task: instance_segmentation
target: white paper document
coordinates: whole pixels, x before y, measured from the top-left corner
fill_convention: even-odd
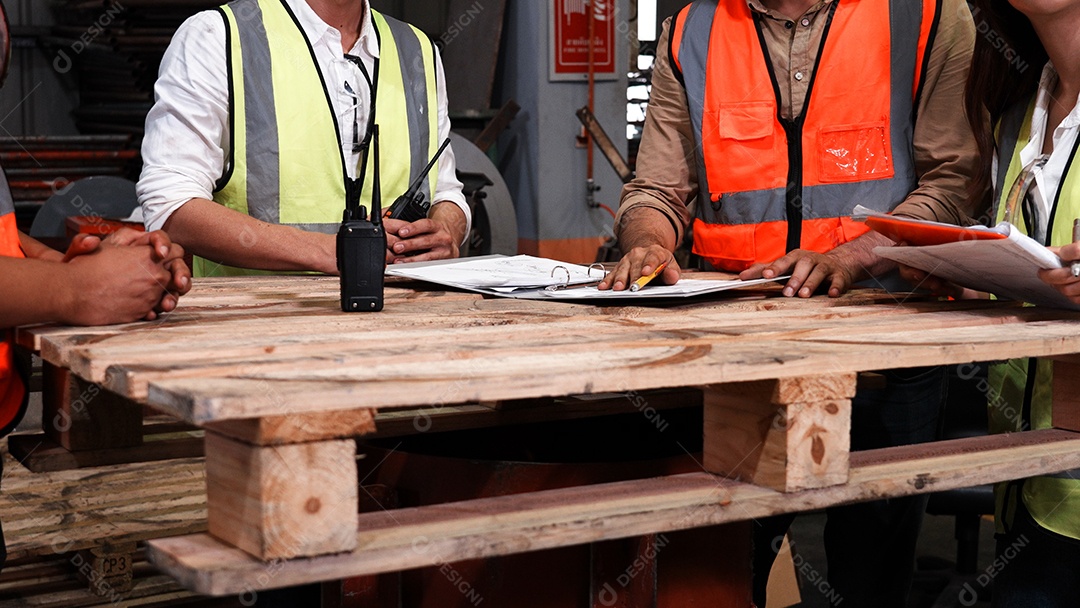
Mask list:
[[[657,280],[636,292],[624,291],[598,290],[595,286],[606,274],[600,269],[525,255],[509,256],[492,255],[480,257],[431,262],[396,264],[387,268],[386,275],[414,279],[491,295],[525,299],[583,300],[682,298],[782,280],[788,277],[745,281],[729,280],[682,279],[675,285],[663,285]]]
[[[737,280],[716,280],[680,279],[675,285],[651,284],[636,292],[607,290],[601,291],[594,286],[540,291],[542,298],[566,300],[589,299],[633,299],[678,298],[719,292],[737,288],[773,282],[789,278],[785,276],[772,279]]]
[[[1080,310],[1080,306],[1072,302],[1038,277],[1038,270],[1064,267],[1062,261],[1045,247],[1022,233],[1004,221],[991,230],[1007,235],[1007,239],[993,240],[969,240],[929,246],[876,247],[874,252],[884,258],[917,268],[961,286],[994,294],[1000,297],[1044,306]]]

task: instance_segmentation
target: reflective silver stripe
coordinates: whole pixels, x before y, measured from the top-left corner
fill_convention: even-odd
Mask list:
[[[711,190],[708,183],[708,177],[704,161],[702,133],[703,129],[703,111],[707,76],[706,72],[708,52],[711,40],[712,25],[717,8],[717,0],[697,0],[688,7],[678,56],[688,101],[688,105],[694,136],[699,188],[698,209],[712,211],[712,206],[709,202]],[[672,44],[674,35],[675,19],[670,26],[672,30],[669,34]],[[671,68],[678,69],[678,65]]]
[[[429,41],[419,39],[415,31],[409,25],[388,16],[384,16],[396,43],[404,88],[406,111],[410,136],[411,163],[410,168],[410,181],[415,180],[421,173],[429,160],[430,128],[428,118],[425,114],[428,104],[427,80],[422,45]],[[421,190],[431,201],[430,180],[421,180]]]
[[[923,2],[916,0],[890,0],[891,55],[891,100],[890,123],[894,176],[890,181],[894,182],[890,190],[892,205],[887,209],[876,209],[880,211],[890,211],[905,198],[919,184],[914,164],[913,143],[914,126],[911,119],[914,114],[913,91],[916,87],[915,78],[923,18],[932,18],[922,14]],[[927,55],[932,50],[928,46]]]
[[[733,225],[738,224],[752,224],[786,220],[786,193],[784,188],[750,191],[723,194],[720,200],[719,209],[700,198],[698,216],[708,223]]]
[[[993,214],[990,218],[997,218],[997,213],[1004,189],[1012,186],[1005,183],[1018,141],[1019,135],[1030,104],[1030,98],[1016,104],[1003,114],[998,131],[999,136],[998,147],[998,162],[996,180],[994,186],[994,195],[992,203]]]
[[[6,215],[14,212],[14,206],[12,194],[11,194],[6,176],[2,170],[0,170],[0,216]]]
[[[889,211],[912,190],[910,182],[903,178],[848,183],[810,186],[803,187],[803,220],[849,216],[855,201],[862,201],[863,205],[872,208],[876,206],[882,207],[881,211]],[[786,221],[786,191],[781,188],[775,189],[723,194],[718,211],[713,210],[711,205],[704,209],[701,216],[706,222],[726,224],[748,224],[777,221]]]
[[[280,223],[280,147],[272,73],[271,54],[262,12],[257,0],[235,0],[229,4],[235,16],[242,55],[247,174],[246,179],[248,215],[270,223]]]

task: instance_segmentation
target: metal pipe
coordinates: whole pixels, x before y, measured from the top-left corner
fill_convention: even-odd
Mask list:
[[[597,13],[596,8],[597,0],[588,0],[589,5],[588,18],[588,108],[591,115],[595,110],[595,28]],[[592,133],[583,127],[585,134],[585,142],[587,153],[587,206],[594,209],[597,205],[595,193],[598,188],[595,183],[594,176],[594,154]]]

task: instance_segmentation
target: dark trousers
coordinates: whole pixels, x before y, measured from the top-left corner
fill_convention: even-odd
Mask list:
[[[927,500],[926,494],[828,508],[824,539],[827,560],[827,585],[817,581],[810,593],[824,593],[834,605],[855,608],[905,608],[913,576],[916,545]],[[851,450],[858,451],[935,441],[940,435],[939,423],[945,398],[946,376],[944,367],[884,371],[885,387],[858,391],[852,402]],[[754,537],[754,603],[760,607],[765,606],[767,578],[783,537],[796,515],[789,514],[756,521]],[[820,566],[808,565],[819,572]]]
[[[1040,526],[1019,500],[1017,512],[1008,531],[997,537],[997,554],[994,564],[979,575],[974,584],[982,586],[993,580],[992,603],[993,608],[1072,608],[1080,604],[1080,541],[1058,534]]]
[[[7,552],[6,551],[6,544],[3,533],[2,524],[0,524],[0,571],[2,571],[6,563]],[[0,456],[0,480],[3,476],[3,458]]]

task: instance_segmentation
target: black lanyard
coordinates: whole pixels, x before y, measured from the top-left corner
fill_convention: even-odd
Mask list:
[[[369,74],[361,59],[354,55],[344,53],[344,58],[358,67],[368,85],[370,94],[368,123],[364,140],[360,141],[358,133],[358,113],[359,97],[352,91],[347,79],[344,84],[345,90],[357,98],[357,104],[354,111],[353,152],[361,152],[361,157],[358,178],[351,180],[347,180],[347,199],[347,207],[358,207],[366,174],[370,144],[376,122],[376,104],[380,64],[380,58],[374,57],[373,68],[374,75]]]

